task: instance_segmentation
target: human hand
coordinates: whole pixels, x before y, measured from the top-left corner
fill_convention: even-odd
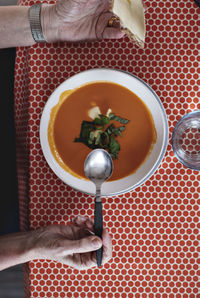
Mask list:
[[[123,37],[124,33],[120,31],[120,26],[119,22],[115,21],[112,27],[108,27],[108,22],[114,14],[109,11],[109,0],[60,0],[54,5],[43,6],[42,11],[42,23],[43,33],[45,38],[47,42],[66,41],[71,41],[69,42],[87,40],[104,39],[118,39]]]
[[[93,220],[78,216],[72,220],[72,224],[67,226],[61,225],[53,225],[38,229],[34,231],[34,247],[32,259],[45,259],[54,260],[75,268],[79,270],[85,270],[89,268],[97,266],[96,259],[96,250],[103,245],[103,252],[102,265],[109,261],[112,256],[112,241],[106,229],[103,229],[102,240],[98,237],[94,235],[93,224]]]

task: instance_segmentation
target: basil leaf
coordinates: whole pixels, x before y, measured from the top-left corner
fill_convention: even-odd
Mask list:
[[[116,159],[117,157],[118,159],[118,154],[120,150],[120,146],[117,140],[114,139],[116,138],[111,137],[110,139],[109,148],[108,152],[111,154],[112,158]]]
[[[84,139],[88,139],[90,134],[90,132],[94,130],[94,126],[93,122],[83,121],[82,123],[80,135],[80,138]]]
[[[108,126],[106,130],[106,132],[110,135],[114,132],[115,128],[114,124],[112,124]]]
[[[115,127],[114,124],[111,124],[111,125],[107,127],[106,132],[110,135],[114,134],[114,136],[122,135],[122,133],[126,128],[125,126]]]
[[[128,119],[122,118],[121,117],[114,114],[115,113],[110,113],[109,115],[109,119],[112,120],[114,120],[120,122],[122,124],[126,124],[130,121]]]
[[[110,123],[110,121],[109,117],[105,116],[101,114],[100,113],[99,117],[94,119],[94,123],[97,125],[102,125],[103,126]]]
[[[89,135],[88,144],[91,145],[94,143],[95,135],[94,131],[91,131]]]
[[[114,133],[116,136],[118,135],[122,136],[122,132],[127,128],[124,126],[123,126],[116,128],[116,129]]]
[[[80,138],[76,138],[75,137],[74,142],[81,142],[84,141]]]
[[[97,146],[100,145],[101,137],[102,132],[100,130],[96,137],[95,142],[96,147]]]
[[[98,148],[107,149],[109,144],[109,136],[106,132],[102,132],[100,136],[98,147]]]
[[[90,133],[93,131],[95,126],[94,126],[93,122],[85,121],[83,121],[81,125],[81,129],[79,138],[75,138],[74,141],[75,142],[81,142],[87,144],[90,137]]]

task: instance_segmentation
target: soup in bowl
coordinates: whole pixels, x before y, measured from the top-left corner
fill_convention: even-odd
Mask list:
[[[41,120],[40,131],[41,145],[46,159],[48,163],[57,176],[62,179],[65,183],[78,190],[91,194],[95,194],[95,188],[92,182],[87,179],[84,173],[84,162],[89,152],[96,148],[102,148],[108,151],[113,158],[114,168],[113,174],[109,180],[103,184],[102,189],[103,195],[114,195],[128,191],[140,185],[153,174],[163,157],[166,149],[168,130],[166,116],[162,104],[157,96],[149,86],[138,78],[127,73],[115,70],[103,69],[95,69],[80,73],[67,80],[58,87],[50,97],[44,109]]]

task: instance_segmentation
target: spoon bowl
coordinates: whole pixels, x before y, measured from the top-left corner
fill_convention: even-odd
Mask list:
[[[84,168],[85,173],[88,178],[89,179],[94,183],[101,183],[101,184],[105,181],[111,176],[113,169],[113,163],[111,158],[108,152],[102,149],[95,149],[89,153],[85,161]]]

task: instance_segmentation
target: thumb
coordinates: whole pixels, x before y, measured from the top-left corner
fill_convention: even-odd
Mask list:
[[[67,243],[65,243],[67,251],[67,253],[71,254],[76,253],[81,253],[90,252],[99,249],[102,245],[102,241],[99,237],[95,236],[91,236],[77,240],[67,240]]]
[[[103,33],[103,38],[108,39],[120,39],[125,35],[122,31],[121,32],[119,28],[110,27],[106,27]]]

